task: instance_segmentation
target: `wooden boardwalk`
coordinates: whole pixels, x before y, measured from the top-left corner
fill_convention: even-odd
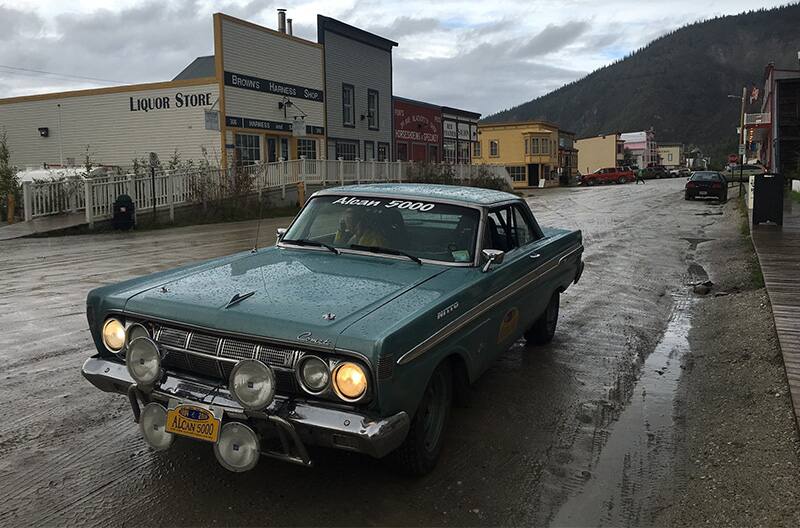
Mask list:
[[[772,307],[777,334],[782,352],[796,417],[800,424],[800,203],[787,200],[785,204],[783,226],[763,225],[751,226],[751,233]]]
[[[20,222],[13,224],[5,224],[0,227],[0,241],[13,239],[31,235],[53,231],[81,225],[86,223],[86,218],[84,213],[71,213],[66,214],[38,217],[26,222]]]

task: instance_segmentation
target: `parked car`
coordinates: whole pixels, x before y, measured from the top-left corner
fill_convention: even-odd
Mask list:
[[[669,173],[671,177],[684,177],[688,178],[691,174],[691,172],[688,168],[684,167],[678,167],[680,168],[675,168],[670,170]]]
[[[659,179],[669,177],[668,171],[662,166],[649,166],[644,169],[643,174],[643,179]]]
[[[693,172],[685,186],[685,200],[691,200],[698,198],[706,198],[711,197],[719,199],[721,201],[727,201],[727,182],[724,176],[720,172],[706,171]]]
[[[583,176],[581,182],[586,185],[592,186],[597,184],[606,183],[617,183],[621,184],[631,182],[635,180],[635,175],[633,171],[628,168],[617,167],[615,168],[604,168],[598,169],[592,173]]]
[[[748,182],[751,176],[765,173],[766,169],[762,166],[757,164],[747,164],[743,165],[739,165],[729,166],[727,173],[727,178],[729,181],[740,182],[738,181]]]
[[[462,396],[497,355],[523,336],[531,344],[548,343],[556,332],[560,294],[582,276],[582,232],[540,227],[525,201],[512,194],[484,189],[434,185],[373,184],[334,188],[314,193],[288,229],[280,229],[276,246],[240,253],[91,290],[87,299],[87,317],[97,351],[82,367],[83,376],[102,391],[126,394],[145,440],[155,450],[168,449],[177,435],[211,443],[220,464],[232,471],[253,469],[261,454],[309,466],[308,444],[390,458],[403,471],[419,475],[432,469],[440,452],[452,399]]]

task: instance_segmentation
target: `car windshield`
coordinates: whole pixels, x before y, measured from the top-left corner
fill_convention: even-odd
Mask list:
[[[691,177],[691,181],[720,181],[720,176],[715,172],[695,172]]]
[[[303,245],[323,244],[339,249],[371,250],[377,253],[395,254],[454,263],[469,263],[474,259],[480,211],[472,208],[414,199],[394,199],[364,196],[320,196],[312,199],[282,238],[284,242],[302,241]]]

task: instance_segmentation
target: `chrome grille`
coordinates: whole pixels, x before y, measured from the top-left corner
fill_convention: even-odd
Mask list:
[[[154,333],[155,339],[165,353],[163,364],[166,368],[189,372],[201,376],[223,381],[227,381],[233,367],[238,360],[255,358],[272,367],[275,375],[278,393],[297,393],[299,389],[294,374],[294,366],[300,350],[273,344],[261,344],[168,326],[157,326]]]

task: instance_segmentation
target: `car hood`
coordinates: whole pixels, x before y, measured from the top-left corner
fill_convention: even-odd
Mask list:
[[[299,341],[333,348],[340,333],[351,324],[398,296],[444,271],[447,267],[388,258],[332,253],[308,249],[272,248],[199,270],[145,289],[131,296],[124,307],[126,312],[229,332],[240,333],[289,341]],[[238,302],[231,302],[237,296],[246,296]]]

